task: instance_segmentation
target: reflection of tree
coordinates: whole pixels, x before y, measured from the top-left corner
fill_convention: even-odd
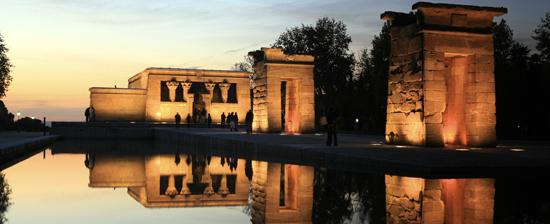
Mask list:
[[[7,182],[3,173],[0,173],[0,224],[4,223],[7,221],[5,217],[5,213],[11,204],[9,196],[11,194],[11,190]]]
[[[322,169],[315,169],[314,186],[314,198],[312,219],[314,223],[343,223],[345,220],[364,223],[385,223],[385,196],[384,175],[376,175],[346,172]]]

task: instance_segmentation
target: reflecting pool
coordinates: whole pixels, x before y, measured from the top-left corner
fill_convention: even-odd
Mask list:
[[[161,146],[148,142],[59,142],[2,171],[5,176],[0,181],[0,210],[9,223],[144,223],[167,222],[205,223],[426,223],[546,223],[549,218],[550,200],[546,192],[549,185],[535,177],[508,177],[504,176],[476,178],[431,179],[420,177],[390,175],[383,172],[358,169],[352,172],[343,164],[339,166],[328,166],[329,160],[319,164],[299,164],[277,156],[263,157],[211,150],[187,150],[180,146]],[[7,207],[6,213],[1,206]]]

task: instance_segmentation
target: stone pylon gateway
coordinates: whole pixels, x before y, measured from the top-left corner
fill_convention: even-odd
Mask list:
[[[417,2],[412,7],[415,13],[385,12],[380,17],[390,23],[391,46],[388,94],[386,133],[386,142],[390,144],[429,145],[435,146],[452,145],[488,146],[496,144],[495,124],[496,125],[493,42],[492,26],[494,17],[507,13],[507,8],[481,7],[476,6]]]
[[[315,131],[314,88],[313,72],[314,64],[314,57],[310,55],[285,54],[281,48],[263,48],[260,50],[251,52],[248,54],[254,58],[254,68],[253,111],[254,115],[253,128],[253,132],[273,132],[300,133],[311,133]]]

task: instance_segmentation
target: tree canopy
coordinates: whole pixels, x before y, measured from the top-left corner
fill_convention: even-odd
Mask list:
[[[351,42],[351,38],[347,32],[346,26],[343,22],[327,17],[318,19],[315,25],[303,25],[290,28],[285,32],[280,35],[273,45],[273,47],[282,47],[287,54],[309,54],[315,57],[314,81],[315,83],[315,110],[317,115],[323,114],[327,108],[334,108],[340,111],[341,118],[353,119],[350,113],[351,97],[351,90],[350,86],[355,62],[353,54],[349,51],[349,45]]]
[[[12,65],[10,63],[9,59],[6,54],[8,52],[8,48],[6,47],[4,43],[3,37],[0,33],[0,98],[4,97],[6,93],[12,79],[10,75],[11,70],[10,69]]]
[[[537,40],[536,49],[541,52],[540,53],[541,59],[547,62],[550,62],[550,12],[546,13],[545,18],[541,18],[541,22],[534,31],[533,39]]]

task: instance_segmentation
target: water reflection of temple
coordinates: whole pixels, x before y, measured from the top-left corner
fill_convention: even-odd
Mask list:
[[[89,187],[127,187],[129,195],[146,207],[181,207],[246,205],[248,198],[248,180],[245,174],[245,161],[241,161],[231,158],[223,158],[217,157],[176,155],[126,156],[104,155],[89,156],[93,159],[93,165],[89,165],[90,171]],[[241,165],[235,166],[229,163]]]
[[[145,207],[186,207],[209,206],[228,206],[247,205],[249,197],[252,199],[250,203],[251,219],[252,223],[311,223],[311,219],[313,199],[313,167],[254,161],[228,157],[192,155],[104,155],[86,155],[85,165],[90,169],[89,186],[93,188],[110,187],[127,187],[129,195]]]

